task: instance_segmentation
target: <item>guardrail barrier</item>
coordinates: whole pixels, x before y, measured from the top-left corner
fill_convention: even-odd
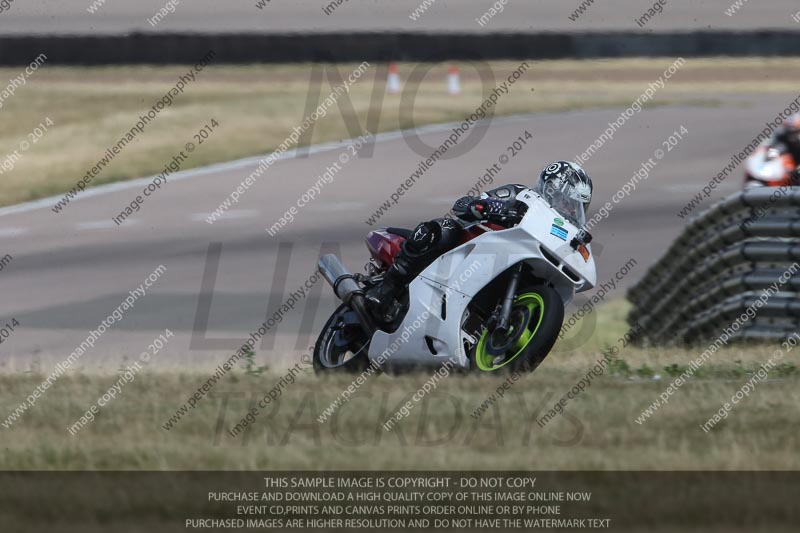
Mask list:
[[[796,263],[800,262],[800,187],[748,189],[726,198],[692,220],[666,253],[627,294],[633,306],[627,321],[635,327],[634,342],[641,345],[694,344],[715,340],[758,300],[763,300],[753,316],[739,322],[731,338],[756,340],[781,339],[800,329],[800,268]]]

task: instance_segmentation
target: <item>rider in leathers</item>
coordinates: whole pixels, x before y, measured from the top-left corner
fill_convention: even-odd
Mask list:
[[[464,229],[461,222],[487,221],[506,227],[512,226],[518,222],[527,206],[515,199],[518,194],[530,188],[516,183],[502,186],[484,193],[479,197],[464,196],[456,201],[453,211],[458,219],[440,218],[419,224],[404,243],[393,264],[385,274],[383,282],[367,292],[367,299],[378,316],[385,316],[391,305],[401,293],[402,289],[439,256],[458,246],[462,241]],[[565,161],[557,161],[546,166],[539,176],[538,186],[545,184],[564,190],[573,197],[583,202],[587,209],[591,199],[592,189],[591,179],[579,165]]]

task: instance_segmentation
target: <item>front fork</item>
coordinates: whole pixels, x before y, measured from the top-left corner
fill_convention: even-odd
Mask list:
[[[523,263],[520,263],[517,267],[513,269],[506,293],[503,300],[499,315],[496,320],[496,329],[502,333],[507,331],[513,304],[515,298],[523,268]]]

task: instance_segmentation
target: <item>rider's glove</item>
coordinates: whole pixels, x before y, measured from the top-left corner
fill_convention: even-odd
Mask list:
[[[507,215],[508,209],[507,205],[504,201],[495,199],[482,199],[473,201],[470,205],[470,210],[477,219],[482,220],[493,218],[501,218]]]

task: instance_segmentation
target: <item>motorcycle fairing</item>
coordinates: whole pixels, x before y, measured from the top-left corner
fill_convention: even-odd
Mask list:
[[[523,261],[529,265],[536,276],[550,281],[567,306],[575,293],[590,289],[596,284],[595,263],[589,246],[590,257],[587,261],[567,243],[578,233],[579,228],[565,220],[538,195],[528,189],[516,197],[530,207],[520,224],[512,228],[486,233],[437,258],[409,286],[409,308],[400,326],[392,334],[379,330],[373,335],[369,351],[370,360],[381,366],[387,359],[398,365],[430,364],[432,357],[444,361],[449,360],[459,368],[469,368],[469,361],[463,345],[468,336],[462,329],[468,304],[478,292],[513,265]],[[568,242],[550,234],[550,229],[556,218],[568,235]]]

